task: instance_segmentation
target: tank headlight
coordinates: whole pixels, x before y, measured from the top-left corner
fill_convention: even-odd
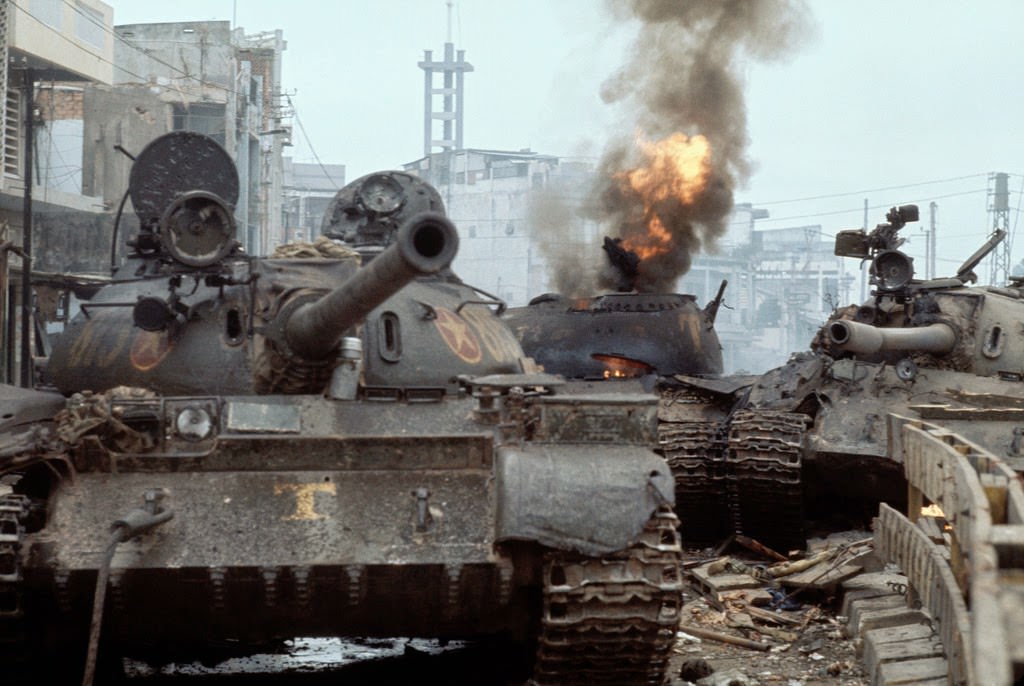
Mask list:
[[[898,290],[908,285],[914,276],[913,263],[912,258],[899,251],[893,250],[887,250],[879,253],[874,259],[873,268],[877,282],[883,290]]]
[[[201,441],[211,437],[213,430],[213,422],[211,416],[207,410],[203,408],[190,406],[184,408],[178,412],[175,421],[176,432],[182,438],[189,441]]]

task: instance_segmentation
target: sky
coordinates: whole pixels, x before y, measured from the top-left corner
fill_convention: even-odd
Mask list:
[[[909,239],[903,249],[923,263],[930,202],[937,202],[938,275],[950,274],[991,233],[990,173],[1010,173],[1010,235],[1017,233],[1024,178],[1024,87],[1024,51],[1015,46],[1024,20],[1024,3],[1006,0],[806,0],[807,22],[782,56],[769,61],[738,54],[734,66],[743,86],[751,173],[735,191],[735,201],[769,210],[758,228],[820,225],[825,236],[863,225],[866,201],[869,228],[882,221],[889,206],[919,203],[922,221],[901,232]],[[447,0],[370,0],[362,1],[176,0],[170,4],[140,0],[106,0],[114,9],[114,24],[227,19],[250,34],[281,29],[288,46],[283,57],[283,86],[295,106],[293,147],[285,151],[297,161],[346,165],[347,180],[381,169],[394,168],[423,156],[423,72],[416,66],[428,48],[439,56],[448,37],[449,11]],[[611,11],[605,0],[452,0],[451,39],[475,69],[465,77],[465,147],[509,150],[530,149],[545,154],[598,160],[607,141],[632,126],[628,107],[602,101],[602,86],[630,59],[639,27],[636,21]],[[1014,236],[1012,263],[1024,256],[1024,237]]]

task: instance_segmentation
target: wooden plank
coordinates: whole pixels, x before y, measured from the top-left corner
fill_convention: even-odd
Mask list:
[[[716,600],[720,600],[720,593],[732,590],[761,588],[765,583],[757,580],[746,574],[725,573],[712,575],[708,573],[708,568],[715,562],[711,562],[689,570],[690,577]]]
[[[934,637],[934,631],[930,626],[918,623],[918,624],[903,625],[874,629],[864,632],[862,641],[855,641],[855,651],[866,670],[870,663],[866,656],[874,656],[877,652],[877,647],[886,643],[897,643],[911,640]]]
[[[907,407],[918,413],[922,419],[952,419],[986,421],[1019,421],[1024,419],[1024,409],[1016,408],[991,408],[957,407],[941,404],[920,404]]]
[[[887,643],[893,643],[910,640],[933,637],[935,632],[929,625],[921,623],[904,625],[874,629],[864,632],[863,636],[865,645],[869,643],[876,645]]]
[[[880,665],[876,678],[871,684],[882,686],[896,686],[906,684],[916,684],[925,680],[945,678],[948,672],[948,666],[945,659],[938,657],[931,657],[922,659],[888,663]]]
[[[865,599],[890,596],[900,598],[904,597],[888,587],[872,587],[857,588],[844,593],[841,608],[841,615],[848,618],[854,602]]]
[[[999,598],[999,603],[1003,619],[1002,633],[1006,636],[1017,636],[1018,640],[1009,641],[1008,649],[1012,660],[1018,663],[1024,663],[1024,642],[1019,637],[1024,636],[1024,571],[1018,570],[1016,587],[1005,585],[1000,589]]]
[[[869,674],[869,678],[873,679],[883,664],[943,656],[942,644],[937,637],[930,637],[913,639],[900,642],[890,642],[865,646],[864,661]]]
[[[920,611],[904,607],[868,611],[861,614],[856,629],[856,634],[849,635],[862,635],[871,630],[918,623],[930,626],[930,620],[927,615]]]
[[[861,633],[860,628],[861,620],[866,614],[883,610],[908,608],[902,596],[890,595],[864,599],[851,603],[846,627],[847,635],[855,636]]]
[[[862,565],[845,564],[835,568],[829,568],[827,562],[802,572],[781,578],[781,584],[786,587],[825,591],[833,589],[842,582],[859,574],[863,569]],[[824,571],[818,567],[825,567]]]
[[[979,474],[979,480],[989,504],[990,517],[993,524],[1005,524],[1007,520],[1008,495],[1007,490],[1007,479],[999,475],[990,474]]]

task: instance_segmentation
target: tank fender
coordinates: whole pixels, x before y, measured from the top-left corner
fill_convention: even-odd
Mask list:
[[[497,540],[527,540],[558,549],[575,551],[592,556],[624,549],[638,538],[658,505],[674,503],[674,482],[668,465],[655,453],[639,446],[580,444],[533,444],[528,446],[505,446],[498,449],[496,456],[497,491]]]
[[[0,421],[0,432],[5,432],[24,425],[36,422],[51,420],[66,404],[66,399],[59,393],[17,387],[6,384],[0,384],[0,404],[4,409]]]

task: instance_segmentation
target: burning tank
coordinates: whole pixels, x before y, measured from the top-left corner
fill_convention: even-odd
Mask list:
[[[1018,325],[1024,311],[1024,281],[1014,277],[1008,286],[968,286],[977,281],[973,270],[1004,238],[999,230],[950,277],[925,280],[915,278],[912,259],[901,250],[900,229],[919,218],[917,205],[893,207],[874,231],[844,230],[836,237],[836,254],[870,261],[871,300],[836,312],[817,334],[810,352],[794,355],[788,363],[746,384],[714,384],[698,378],[684,379],[693,394],[732,403],[726,417],[709,422],[696,415],[683,425],[693,440],[677,449],[693,462],[704,461],[705,471],[686,478],[685,488],[710,500],[717,500],[728,514],[727,525],[762,540],[785,544],[793,542],[806,505],[808,513],[821,517],[837,511],[871,516],[880,500],[901,506],[907,498],[901,466],[889,458],[889,413],[940,423],[1024,469],[1021,422],[1024,397],[1024,344]]]
[[[652,395],[562,394],[558,377],[538,372],[496,313],[504,305],[463,284],[449,269],[458,239],[434,188],[400,171],[368,175],[341,189],[325,218],[325,237],[269,257],[248,256],[236,243],[233,210],[239,183],[226,153],[209,138],[181,131],[153,140],[133,162],[129,193],[140,224],[128,259],[63,332],[44,370],[53,390],[5,388],[0,444],[0,638],[5,684],[65,679],[88,684],[96,674],[117,673],[120,655],[155,661],[246,652],[295,636],[417,636],[450,638],[505,634],[534,646],[533,679],[539,684],[662,683],[679,619],[681,581],[671,473],[653,450],[657,405]]]
[[[670,293],[637,293],[635,287],[639,264],[638,254],[623,247],[621,239],[605,237],[603,248],[616,275],[619,291],[589,298],[573,299],[557,294],[545,294],[533,299],[525,308],[513,308],[506,313],[505,318],[529,356],[541,364],[546,372],[559,374],[570,379],[597,380],[611,378],[632,378],[674,374],[717,375],[723,372],[721,347],[713,324],[727,284],[723,282],[715,299],[701,310],[693,295]]]

